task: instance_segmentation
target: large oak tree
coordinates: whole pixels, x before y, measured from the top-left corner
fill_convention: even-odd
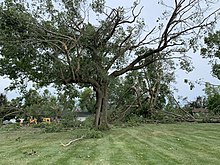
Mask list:
[[[152,29],[146,28],[145,23],[140,17],[141,12],[145,9],[136,2],[128,9],[121,6],[114,8],[105,6],[105,0],[95,0],[90,4],[85,0],[37,0],[32,3],[24,3],[24,1],[6,0],[0,5],[0,71],[1,75],[7,75],[13,80],[21,84],[25,80],[29,80],[37,83],[43,86],[53,83],[59,86],[70,84],[78,84],[82,86],[92,86],[96,94],[96,114],[95,125],[98,127],[107,126],[107,110],[109,85],[115,78],[134,70],[138,70],[148,66],[156,61],[170,59],[176,51],[184,55],[190,48],[194,48],[198,40],[204,32],[213,27],[214,23],[216,22],[218,9],[214,11],[209,10],[213,1],[199,0],[174,0],[165,5],[163,1],[159,1],[166,11],[158,20],[158,26],[152,27]]]

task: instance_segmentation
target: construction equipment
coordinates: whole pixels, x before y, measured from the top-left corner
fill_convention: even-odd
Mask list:
[[[32,124],[37,124],[37,119],[35,117],[34,119],[32,115],[29,120],[29,123]]]
[[[51,119],[49,118],[43,118],[43,122],[50,124],[51,123]]]

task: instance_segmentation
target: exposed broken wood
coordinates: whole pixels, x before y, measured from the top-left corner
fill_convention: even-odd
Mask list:
[[[61,141],[61,145],[65,147],[66,147],[73,143],[74,142],[78,141],[84,138],[84,136],[81,137],[73,140],[72,140],[66,144],[63,144]]]

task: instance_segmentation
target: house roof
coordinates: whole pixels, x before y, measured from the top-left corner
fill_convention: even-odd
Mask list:
[[[87,117],[93,114],[89,112],[76,112],[76,116],[79,117]]]
[[[192,112],[197,113],[208,113],[208,109],[204,108],[194,108],[192,111]]]

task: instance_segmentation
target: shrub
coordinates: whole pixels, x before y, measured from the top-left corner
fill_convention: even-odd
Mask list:
[[[64,130],[62,124],[58,123],[52,123],[50,124],[46,123],[42,122],[44,123],[39,123],[32,126],[34,128],[39,128],[43,130],[43,132],[49,133],[56,132],[60,132]]]
[[[84,129],[86,128],[79,128],[81,129],[76,129],[72,131],[72,137],[75,138],[79,138],[83,137],[83,139],[89,139],[94,138],[96,139],[104,137],[104,135],[108,132],[104,131],[101,131],[94,128],[90,129],[88,128]]]
[[[220,94],[216,94],[212,96],[209,96],[208,101],[208,109],[216,114],[220,114],[220,104],[219,106],[220,102]]]
[[[61,125],[62,124],[64,128],[77,128],[81,126],[81,121],[79,121],[75,119],[68,120],[66,119],[62,119],[61,121]]]
[[[52,124],[48,124],[46,125],[45,123],[46,127],[44,128],[44,132],[48,133],[59,132],[60,132],[64,130],[62,124],[56,123],[50,123]]]
[[[63,127],[68,129],[69,128],[73,129],[80,128],[93,128],[94,124],[94,116],[92,116],[88,117],[85,121],[80,121],[75,118],[71,119],[68,119],[68,120],[65,118],[61,120],[61,122],[63,126]]]
[[[92,129],[94,126],[94,116],[89,116],[86,120],[80,123],[80,128],[85,128]]]
[[[142,123],[144,123],[144,118],[142,116],[138,116],[134,114],[131,114],[126,121],[126,124],[129,126],[138,126]]]
[[[92,129],[88,131],[85,136],[87,138],[98,138],[96,139],[101,138],[104,136],[104,132],[98,130]]]
[[[40,123],[32,125],[33,128],[45,128],[50,125],[47,123],[41,122],[43,123]]]

